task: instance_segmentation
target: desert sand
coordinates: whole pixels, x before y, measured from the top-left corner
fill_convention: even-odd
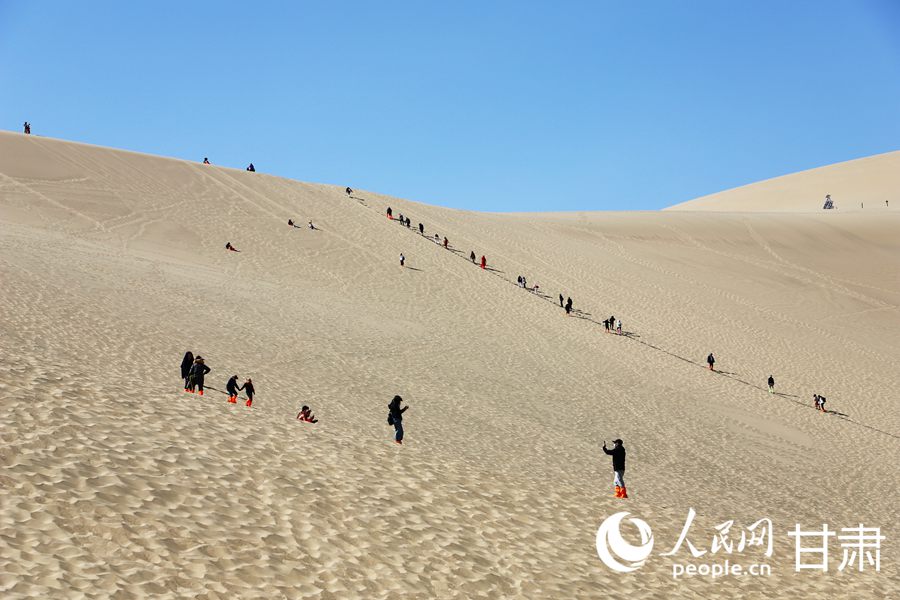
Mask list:
[[[900,188],[896,184],[897,153],[854,162],[858,175],[846,189],[826,177],[801,204],[781,205],[781,197],[752,186],[663,212],[488,214],[447,209],[338,186],[302,183],[264,174],[12,133],[0,133],[0,395],[2,451],[0,594],[5,598],[781,598],[883,598],[900,596],[898,345],[900,341]],[[731,519],[744,526],[766,516],[775,524],[771,577],[672,578],[672,558],[657,557],[677,540],[690,507],[698,512],[689,539],[707,549],[715,525]],[[838,571],[840,552],[834,539],[829,572],[794,572],[794,546],[786,534],[798,522],[806,528],[881,527],[881,571]],[[596,527],[608,516],[623,509],[653,525],[655,553],[636,573],[618,574],[599,561],[595,546]],[[186,349],[204,356],[211,369],[206,397],[183,393],[178,367]],[[619,436],[626,441],[628,500],[613,498],[611,463],[599,447]],[[253,378],[258,393],[252,408],[227,403],[222,391],[230,375]],[[385,407],[395,393],[407,403],[405,445],[394,445]],[[783,189],[806,189],[825,169],[780,179]],[[869,210],[845,210],[841,195],[882,199]],[[611,314],[622,319],[626,336],[606,335],[600,322]],[[418,223],[450,240],[451,252],[414,232]],[[294,420],[301,404],[310,405],[320,420],[315,426]],[[384,217],[387,206],[413,219],[410,231]],[[557,294],[573,297],[576,315],[566,319]],[[827,396],[827,415],[812,409],[812,393]],[[819,211],[824,193],[832,193],[839,210]],[[471,251],[487,257],[489,271],[468,262]],[[311,218],[321,230],[287,227],[289,217],[302,227]],[[703,363],[709,351],[718,357],[716,374]],[[515,286],[521,273],[540,295]],[[764,385],[770,373],[777,379],[775,396]]]

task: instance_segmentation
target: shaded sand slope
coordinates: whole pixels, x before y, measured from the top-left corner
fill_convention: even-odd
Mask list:
[[[3,479],[0,587],[4,597],[407,598],[592,598],[616,592],[639,598],[735,596],[886,597],[900,590],[896,464],[900,456],[896,349],[900,337],[897,214],[743,215],[681,213],[500,215],[455,211],[362,192],[349,199],[338,187],[300,183],[266,175],[14,134],[0,134],[0,392]],[[690,506],[698,511],[693,542],[708,549],[713,524],[771,517],[778,528],[770,578],[672,580],[671,561],[654,555],[636,574],[615,575],[599,562],[594,547],[597,524],[623,506],[650,523],[661,552],[674,545]],[[809,527],[881,526],[886,536],[881,573],[793,573],[793,547],[784,533],[797,521]],[[231,405],[214,389],[203,399],[181,392],[177,366],[187,348],[204,355],[213,370],[207,383],[221,391],[229,374],[253,377],[258,393],[253,409]],[[610,463],[598,445],[617,436],[627,440],[629,501],[612,499]],[[386,404],[396,392],[408,401],[406,445],[397,447],[385,422]],[[452,253],[383,217],[387,205],[451,240]],[[622,318],[628,336],[606,336],[598,323],[610,313]],[[322,421],[313,427],[292,420],[300,404],[309,403]],[[810,394],[821,392],[838,414],[823,415],[811,409]],[[519,272],[540,285],[547,298],[515,287]],[[565,318],[555,296],[572,296],[579,318]],[[467,261],[472,249],[497,270],[484,272]],[[288,228],[287,219],[315,221],[322,231]],[[709,373],[702,362],[713,350],[724,373]],[[768,395],[763,382],[772,373],[780,395]],[[402,250],[411,269],[397,265]],[[225,252],[226,240],[243,252]]]
[[[763,212],[820,212],[826,195],[830,194],[840,212],[861,211],[868,213],[882,214],[890,208],[884,201],[900,206],[900,151],[895,151],[817,168],[770,179],[705,196],[669,207],[664,210],[691,211]]]

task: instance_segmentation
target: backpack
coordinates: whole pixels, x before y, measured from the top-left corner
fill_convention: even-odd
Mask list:
[[[391,413],[388,414],[387,421],[388,425],[394,425],[394,421],[393,417]]]

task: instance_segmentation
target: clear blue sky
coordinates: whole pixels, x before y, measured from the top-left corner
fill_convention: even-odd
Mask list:
[[[238,167],[253,161],[260,171],[308,181],[349,185],[435,204],[487,211],[653,209],[764,178],[900,148],[900,0],[573,2],[333,2],[123,2],[0,0],[0,128],[18,130],[27,118],[37,134],[176,157]]]

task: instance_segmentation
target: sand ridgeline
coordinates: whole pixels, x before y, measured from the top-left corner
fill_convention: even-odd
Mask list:
[[[664,210],[673,211],[756,212],[821,212],[826,195],[830,195],[838,211],[843,213],[860,211],[869,214],[883,214],[890,210],[890,204],[900,202],[900,151],[894,151],[799,172],[758,182],[679,203]]]
[[[451,210],[336,186],[306,184],[266,175],[4,132],[0,136],[0,388],[2,459],[0,593],[5,598],[153,597],[248,598],[554,598],[837,597],[884,598],[900,591],[897,488],[900,447],[896,353],[900,330],[900,215],[891,210],[832,214],[595,213],[495,215]],[[772,518],[776,527],[771,577],[672,578],[670,561],[654,556],[635,574],[616,574],[599,562],[594,545],[598,524],[623,509],[649,522],[660,550],[671,549],[692,506],[698,514],[690,539],[708,549],[714,524]],[[794,573],[793,547],[785,534],[797,522],[809,527],[880,526],[887,537],[881,549],[881,572],[837,572],[837,549],[829,573]],[[177,367],[187,349],[204,356],[211,369],[204,398],[183,393]],[[618,437],[626,440],[629,501],[613,498],[611,464],[599,445]],[[232,374],[252,377],[258,391],[253,408],[228,404],[222,390]],[[405,446],[393,445],[385,407],[395,393],[407,402]],[[611,314],[622,319],[626,336],[606,335],[600,323]],[[313,426],[293,420],[300,405],[309,404],[321,421]],[[418,222],[451,242],[449,251],[415,232]],[[412,231],[384,218],[386,206],[413,219]],[[577,313],[566,319],[555,298],[572,296]],[[520,273],[542,288],[539,296],[514,285]],[[825,394],[831,414],[813,411],[812,393]],[[481,270],[467,260],[472,249],[494,270]],[[712,350],[721,373],[709,373],[702,361]],[[319,231],[286,226],[313,219]],[[764,387],[769,374],[775,375],[777,396]],[[410,269],[397,266],[402,251]]]

